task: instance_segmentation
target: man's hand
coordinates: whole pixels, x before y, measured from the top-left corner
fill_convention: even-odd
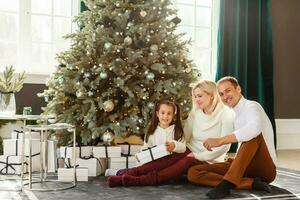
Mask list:
[[[221,146],[222,145],[221,140],[221,138],[208,138],[203,144],[203,145],[207,150],[212,151],[212,148]]]
[[[173,151],[175,148],[175,143],[173,142],[166,142],[166,145],[167,151],[172,152],[173,152]]]

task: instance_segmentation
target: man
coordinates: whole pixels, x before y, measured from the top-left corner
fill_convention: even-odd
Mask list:
[[[274,180],[276,175],[276,167],[274,163],[276,162],[276,156],[275,152],[272,126],[270,121],[260,104],[254,101],[250,101],[244,98],[241,93],[241,88],[237,80],[233,77],[224,77],[218,81],[218,91],[223,102],[234,110],[236,114],[234,124],[235,132],[221,138],[208,138],[203,144],[207,149],[212,151],[216,147],[237,142],[241,143],[239,149],[235,158],[222,163],[209,164],[191,167],[188,173],[188,180],[196,184],[216,187],[206,194],[211,198],[222,198],[230,194],[230,190],[234,188],[239,189],[246,189],[263,190],[270,193],[271,189],[268,184]]]

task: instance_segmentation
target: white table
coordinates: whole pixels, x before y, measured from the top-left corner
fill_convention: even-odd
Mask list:
[[[76,140],[76,131],[74,126],[69,124],[61,123],[56,123],[58,124],[42,125],[29,125],[25,126],[25,130],[29,131],[29,158],[28,173],[29,171],[28,183],[24,184],[23,185],[24,175],[22,172],[21,177],[21,182],[22,188],[34,191],[55,191],[68,189],[72,188],[76,186],[76,158],[75,154]],[[47,155],[47,142],[45,142],[45,153],[43,152],[43,148],[40,148],[40,158],[41,156],[40,163],[41,166],[40,181],[33,182],[32,177],[32,151],[31,144],[32,140],[31,135],[31,131],[36,131],[40,132],[41,136],[41,145],[45,136],[44,138],[44,133],[48,134],[47,133],[48,131],[63,130],[65,129],[69,132],[73,133],[73,149],[74,149],[73,153],[74,167],[73,165],[74,171],[74,178],[72,183],[71,184],[65,183],[68,185],[59,187],[58,186],[50,188],[34,188],[32,187],[33,183],[38,183],[42,184],[46,182],[51,182],[56,181],[58,180],[47,180],[47,157],[43,159],[44,154],[46,157]],[[24,165],[23,161],[21,169],[23,169]],[[45,163],[43,163],[44,161],[45,159]],[[24,153],[23,156],[24,158]]]

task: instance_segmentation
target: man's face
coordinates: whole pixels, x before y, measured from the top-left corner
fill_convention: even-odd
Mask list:
[[[240,86],[236,86],[236,87],[229,81],[224,81],[218,84],[218,91],[221,98],[224,104],[225,104],[230,107],[234,107],[238,102],[241,97],[241,90]]]

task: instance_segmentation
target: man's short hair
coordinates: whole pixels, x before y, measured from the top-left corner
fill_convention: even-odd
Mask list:
[[[218,85],[223,82],[227,81],[231,83],[235,88],[238,86],[239,86],[238,80],[235,78],[231,76],[226,76],[224,77],[219,80],[218,79],[217,85]]]

